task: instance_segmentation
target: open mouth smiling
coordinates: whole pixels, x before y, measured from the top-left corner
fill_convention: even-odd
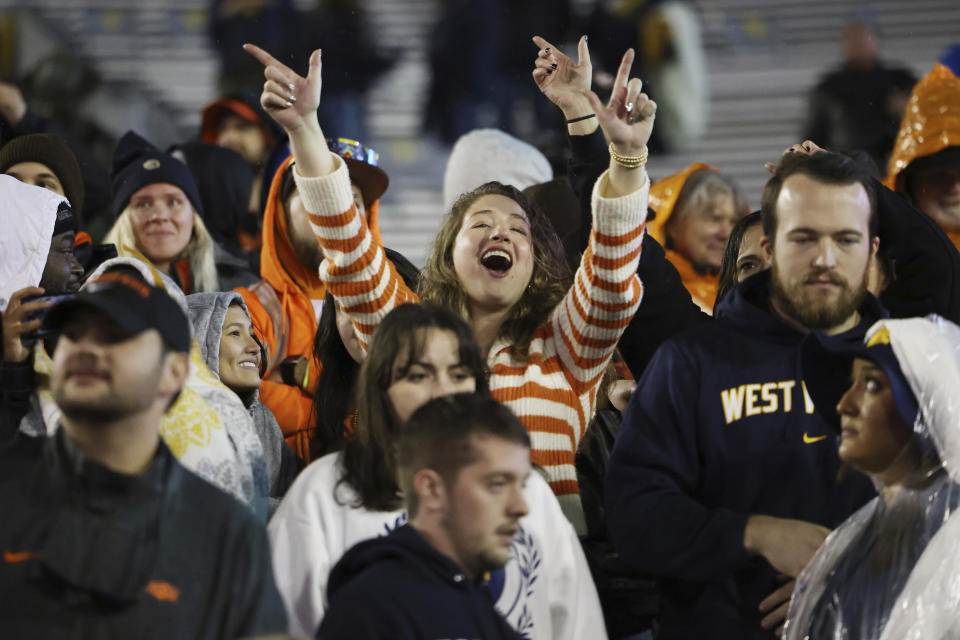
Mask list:
[[[495,275],[501,276],[506,274],[513,265],[513,261],[510,255],[504,250],[497,248],[492,248],[483,253],[480,260],[482,266]]]

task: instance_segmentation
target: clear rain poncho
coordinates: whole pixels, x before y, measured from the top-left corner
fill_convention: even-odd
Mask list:
[[[960,637],[960,517],[956,510],[960,493],[960,327],[933,314],[925,318],[881,321],[874,325],[866,337],[867,344],[876,333],[886,327],[894,355],[918,404],[913,438],[900,455],[915,458],[914,473],[889,505],[881,495],[869,502],[834,530],[798,577],[784,632],[786,640],[931,640]],[[885,485],[882,476],[873,476],[880,489]]]

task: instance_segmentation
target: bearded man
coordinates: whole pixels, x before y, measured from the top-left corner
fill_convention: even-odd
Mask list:
[[[814,410],[800,371],[801,343],[813,329],[853,342],[862,340],[867,327],[888,314],[867,290],[868,265],[878,249],[876,195],[873,180],[849,158],[824,151],[811,155],[787,154],[766,187],[762,205],[765,250],[773,266],[737,285],[715,309],[715,319],[668,340],[656,353],[633,396],[609,462],[605,484],[608,526],[613,542],[626,563],[661,578],[660,638],[714,637],[735,639],[773,638],[773,629],[783,620],[795,578],[831,529],[875,494],[868,478],[842,468],[830,424]]]

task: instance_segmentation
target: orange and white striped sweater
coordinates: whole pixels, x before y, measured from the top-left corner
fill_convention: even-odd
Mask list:
[[[489,384],[493,397],[511,408],[531,433],[532,461],[545,469],[549,483],[566,514],[580,534],[586,531],[574,463],[574,454],[594,412],[598,385],[619,339],[639,305],[643,288],[636,275],[644,230],[649,182],[631,195],[613,199],[600,197],[597,192],[608,176],[601,175],[592,194],[594,227],[572,287],[544,325],[535,332],[526,363],[514,359],[511,345],[502,339],[495,342],[486,358],[491,373]],[[379,321],[397,305],[419,300],[404,284],[354,208],[348,173],[343,163],[336,157],[337,169],[327,177],[305,178],[295,173],[297,185],[326,258],[320,270],[321,279],[352,318],[364,349]]]

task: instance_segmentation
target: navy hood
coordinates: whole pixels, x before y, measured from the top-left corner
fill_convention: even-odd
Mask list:
[[[490,595],[483,584],[469,579],[455,562],[434,548],[409,524],[397,528],[387,535],[362,542],[347,551],[331,572],[327,592],[329,607],[316,634],[317,638],[392,638],[396,640],[411,640],[423,638],[474,638],[515,640],[520,637],[496,610]]]
[[[465,579],[462,569],[452,560],[441,554],[427,543],[413,527],[406,525],[397,529],[390,535],[364,541],[349,549],[339,561],[331,572],[328,584],[328,599],[332,600],[337,591],[368,568],[375,565],[395,564],[397,569],[429,573],[441,580],[447,580],[452,584],[457,584]]]

